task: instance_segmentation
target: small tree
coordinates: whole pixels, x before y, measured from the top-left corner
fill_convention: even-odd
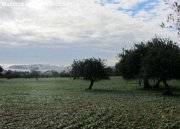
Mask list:
[[[12,79],[13,77],[13,71],[9,70],[5,73],[5,77],[8,79]]]
[[[33,76],[36,80],[37,82],[40,74],[41,73],[37,70],[39,70],[39,68],[33,68],[32,70],[31,68],[31,72],[32,78]]]
[[[74,77],[82,77],[86,80],[90,80],[89,90],[91,90],[94,83],[96,81],[104,79],[109,79],[109,76],[106,71],[105,66],[102,60],[100,59],[91,58],[89,59],[79,60],[75,60],[72,65],[72,73]]]

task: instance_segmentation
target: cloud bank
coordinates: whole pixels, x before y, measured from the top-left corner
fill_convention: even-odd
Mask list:
[[[106,54],[104,56],[109,54],[109,58],[113,57],[113,54],[117,53],[122,50],[123,47],[127,48],[131,47],[135,42],[148,40],[156,35],[164,37],[169,37],[178,42],[176,32],[169,32],[168,30],[160,28],[161,21],[166,21],[168,10],[167,10],[163,1],[156,0],[152,1],[148,0],[53,0],[55,1],[47,0],[0,0],[0,6],[0,45],[4,48],[11,48],[9,47],[18,48],[32,46],[38,47],[59,48],[65,48],[69,47],[73,50],[73,46],[79,47],[82,49],[91,49],[94,51],[102,51]]]

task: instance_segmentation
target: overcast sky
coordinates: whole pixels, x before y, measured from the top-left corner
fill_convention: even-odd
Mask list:
[[[173,39],[174,41],[178,41],[177,32],[170,31],[166,29],[161,28],[160,25],[162,21],[166,21],[168,11],[164,4],[163,0],[0,0],[0,64],[45,64],[66,65],[70,65],[74,59],[80,59],[92,57],[99,57],[107,60],[106,65],[115,65],[117,54],[122,51],[122,48],[131,48],[133,44],[141,41],[145,41],[149,40],[156,35],[159,36]]]

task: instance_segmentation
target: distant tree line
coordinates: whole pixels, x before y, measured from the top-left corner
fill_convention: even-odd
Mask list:
[[[0,77],[3,78],[11,79],[14,78],[36,78],[34,79],[38,80],[38,78],[42,78],[55,77],[69,77],[71,76],[70,72],[67,72],[63,71],[59,73],[60,72],[54,71],[50,71],[42,72],[34,70],[30,71],[26,71],[24,72],[20,71],[4,70],[2,69],[4,68],[0,67]]]
[[[71,71],[68,72],[64,71],[59,72],[52,70],[53,71],[49,70],[51,71],[40,72],[38,69],[34,69],[30,71],[18,71],[8,70],[4,70],[3,67],[0,66],[0,78],[5,78],[9,79],[16,78],[36,78],[34,79],[38,80],[38,78],[42,78],[55,77],[67,77],[79,78],[78,76],[76,77],[75,76],[73,72]],[[115,73],[115,68],[112,68],[108,67],[107,66],[106,71],[109,74],[107,75],[113,76],[117,75]]]

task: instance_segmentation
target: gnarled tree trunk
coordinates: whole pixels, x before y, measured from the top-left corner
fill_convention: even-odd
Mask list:
[[[158,88],[160,88],[160,82],[163,80],[159,79],[158,81],[153,87],[157,89]]]
[[[89,86],[89,90],[91,90],[94,83],[94,80],[92,79],[90,79],[91,82]]]
[[[138,79],[139,85],[140,87],[141,85],[141,79],[140,75]]]
[[[151,86],[150,86],[148,77],[145,76],[143,79],[144,81],[144,88],[147,89],[151,88]]]
[[[166,81],[167,80],[162,80],[164,85],[166,89],[166,92],[163,94],[168,95],[173,95],[173,94]]]

